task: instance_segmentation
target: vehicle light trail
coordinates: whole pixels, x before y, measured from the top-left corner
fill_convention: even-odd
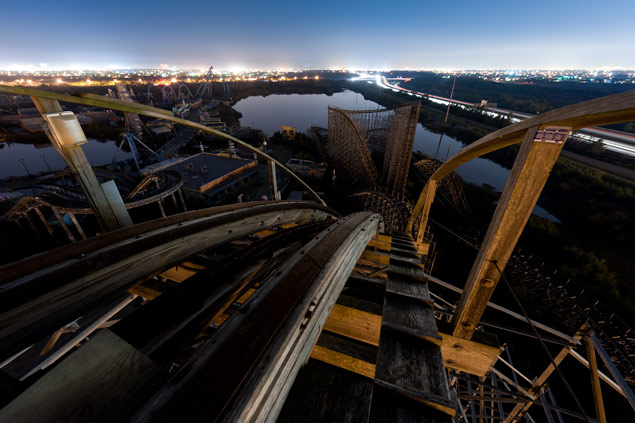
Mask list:
[[[604,147],[608,150],[634,157],[635,157],[635,135],[619,131],[596,127],[582,129],[575,132],[572,137],[587,143],[602,142]],[[353,80],[364,80],[375,83],[382,88],[389,89],[395,92],[402,92],[420,98],[425,98],[435,103],[445,105],[451,104],[466,109],[472,109],[479,105],[458,100],[416,91],[401,87],[399,84],[403,79],[395,78],[390,79],[399,81],[395,83],[390,83],[385,76],[377,74],[373,75],[363,74]],[[483,112],[493,117],[503,117],[510,116],[511,123],[515,123],[535,115],[494,107],[486,107]]]

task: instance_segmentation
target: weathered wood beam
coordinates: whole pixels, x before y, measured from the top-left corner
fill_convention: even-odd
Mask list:
[[[81,93],[77,96],[62,94],[26,87],[19,87],[0,85],[0,92],[37,97],[46,101],[53,100],[59,105],[58,101],[60,101],[99,107],[142,115],[166,120],[177,123],[226,139],[230,140],[238,144],[243,148],[269,161],[273,161],[285,173],[293,180],[300,184],[304,189],[310,193],[315,200],[322,205],[327,205],[322,198],[308,185],[292,171],[272,157],[263,152],[259,149],[247,143],[221,131],[206,126],[195,122],[173,116],[171,112],[161,109],[143,105],[136,103],[124,102],[109,98],[86,93]],[[60,106],[56,111],[62,111]]]
[[[373,379],[375,375],[375,364],[364,361],[346,354],[317,345],[316,345],[311,353],[311,358],[318,360],[368,378]]]
[[[593,394],[596,417],[599,423],[606,423],[606,418],[599,377],[594,345],[593,341],[589,336],[584,337],[589,367]]]
[[[545,383],[551,374],[556,370],[555,366],[559,366],[562,361],[568,356],[571,351],[569,347],[564,347],[542,373],[534,382],[530,389],[530,393],[535,394],[539,393]],[[519,421],[529,408],[533,405],[534,401],[533,400],[525,404],[517,404],[514,408],[507,416],[504,421],[504,423],[515,423]],[[574,336],[578,340],[582,338],[586,327],[581,328]]]
[[[59,212],[57,208],[53,207],[52,210],[59,224],[66,234],[68,238],[71,242],[75,242],[75,239],[69,228],[66,225]]]
[[[367,213],[358,213],[344,219],[340,224],[328,229],[312,240],[289,260],[259,288],[259,292],[248,300],[244,312],[236,315],[224,324],[211,342],[206,343],[150,401],[134,416],[133,421],[148,421],[171,420],[182,415],[183,406],[199,418],[214,421],[222,415],[226,421],[274,421],[300,367],[306,361],[324,323],[358,258],[377,228],[380,216]]]
[[[428,183],[421,193],[411,216],[407,229],[411,231],[415,220],[420,219],[420,232],[426,226],[430,208],[434,198],[434,192],[430,195],[432,188],[427,185],[436,184],[461,165],[475,158],[496,150],[521,142],[526,131],[533,127],[550,125],[570,127],[574,130],[587,127],[632,121],[635,117],[635,90],[625,92],[580,103],[543,113],[496,131],[486,136],[464,148],[444,163],[431,177]]]
[[[535,127],[528,129],[511,171],[491,222],[469,276],[452,320],[454,336],[470,339],[482,315],[512,252],[529,218],[550,173],[568,136],[571,128],[550,126],[542,129]]]
[[[125,291],[146,275],[175,265],[186,258],[203,250],[241,237],[264,228],[290,222],[312,222],[325,220],[333,215],[315,203],[287,202],[268,202],[254,206],[249,204],[216,208],[214,213],[207,210],[192,212],[137,226],[100,237],[75,243],[69,246],[42,254],[40,264],[32,258],[1,268],[0,277],[0,357],[11,355],[73,320],[84,310],[89,309],[95,303]],[[38,267],[47,262],[49,267]],[[147,233],[152,228],[160,228]]]
[[[528,323],[536,327],[563,339],[575,345],[579,345],[580,343],[579,338],[572,337],[551,327],[531,319],[528,319],[522,315],[492,302],[488,302],[487,306],[493,309],[501,312],[521,321]],[[430,275],[424,275],[429,282],[432,282],[452,291],[461,294],[464,290]]]
[[[149,383],[157,374],[160,368],[144,355],[111,333],[108,329],[104,329],[84,345],[32,385],[0,411],[0,421],[15,422],[69,421],[79,418],[83,421],[119,421],[118,416],[131,414],[139,401],[146,398],[153,385]],[[109,385],[102,384],[104,376],[117,382]]]
[[[459,166],[474,158],[521,141],[525,132],[533,127],[540,126],[556,126],[571,127],[574,131],[583,128],[632,121],[635,117],[635,89],[627,92],[608,96],[575,104],[540,114],[494,132],[471,144],[457,153],[435,172],[431,179],[441,180]]]
[[[482,343],[464,339],[440,332],[438,334],[442,337],[441,350],[446,368],[448,368],[480,376],[485,376],[496,361],[500,352],[500,348]]]
[[[136,295],[129,295],[128,297],[118,302],[111,308],[104,313],[94,318],[88,323],[80,321],[84,326],[81,326],[77,332],[72,335],[72,338],[64,341],[63,345],[45,357],[20,377],[21,382],[39,371],[45,369],[56,362],[80,343],[95,331],[100,328],[103,324],[128,305],[136,298]]]
[[[66,163],[81,187],[99,222],[108,230],[113,230],[125,226],[118,218],[111,206],[102,187],[94,173],[92,168],[80,145],[63,148],[66,142],[70,144],[73,140],[69,140],[57,139],[60,136],[51,131],[46,133],[58,153]],[[36,96],[30,96],[33,102],[44,119],[49,114],[62,112],[62,108],[56,99],[46,98],[41,99]]]
[[[273,200],[280,200],[281,198],[278,189],[276,170],[275,162],[271,161],[267,161],[267,169],[268,177],[270,192],[270,198]]]
[[[379,344],[379,338],[381,327],[382,316],[353,308],[335,304],[335,305],[324,326],[325,330],[376,346]]]

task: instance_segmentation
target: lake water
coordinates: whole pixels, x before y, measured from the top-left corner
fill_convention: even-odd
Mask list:
[[[53,146],[44,144],[36,146],[31,144],[5,143],[0,150],[0,179],[8,178],[14,176],[23,176],[27,175],[27,171],[20,160],[24,159],[24,164],[31,174],[37,174],[41,172],[49,172],[49,166],[52,171],[56,171],[65,169],[66,165]],[[82,147],[90,163],[94,166],[106,165],[112,162],[118,147],[114,141],[101,142],[94,140],[89,140]],[[117,154],[117,160],[124,160],[132,157],[132,154],[122,151]]]
[[[298,94],[286,95],[275,95],[251,97],[241,100],[235,104],[234,109],[242,113],[241,125],[261,130],[268,136],[279,130],[281,125],[293,126],[299,131],[305,132],[312,126],[328,127],[328,106],[333,106],[345,109],[375,109],[382,108],[379,104],[366,99],[360,94],[350,91],[345,91],[331,96],[324,94],[316,94],[302,95]],[[501,193],[509,174],[509,170],[488,159],[477,158],[459,167],[456,171],[465,181],[479,186],[487,184]],[[425,128],[419,123],[416,130],[413,150],[425,153],[434,157],[439,144],[440,134],[433,133]],[[463,143],[451,137],[443,136],[438,156],[443,162],[449,149],[449,158],[464,147]],[[557,218],[539,206],[534,209],[535,215],[559,222]]]

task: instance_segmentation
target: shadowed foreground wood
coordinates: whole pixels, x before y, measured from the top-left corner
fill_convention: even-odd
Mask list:
[[[116,421],[120,416],[132,413],[137,404],[152,393],[153,382],[159,373],[160,368],[148,358],[108,330],[101,330],[97,335],[55,367],[47,374],[0,411],[0,422],[93,422]],[[104,381],[109,381],[105,386]]]
[[[74,251],[80,251],[83,244],[87,249],[83,255],[69,255],[63,248],[43,254],[45,261],[52,261],[57,256],[60,261],[31,274],[25,260],[19,263],[23,275],[0,285],[0,355],[6,356],[18,351],[63,326],[97,303],[118,295],[135,284],[137,280],[155,271],[171,267],[189,256],[264,228],[291,222],[307,222],[324,220],[333,215],[314,203],[303,203],[275,202],[246,207],[220,208],[198,218],[199,213],[195,212],[174,216],[165,220],[171,224],[150,231],[138,233],[137,226],[107,234],[104,240],[113,239],[112,245],[90,240],[75,243],[70,248]],[[153,225],[137,225],[144,229],[152,229]],[[94,244],[101,248],[90,251]]]
[[[135,416],[133,421],[174,421],[180,417],[184,408],[204,420],[258,421],[277,414],[300,364],[306,360],[312,346],[350,271],[377,227],[379,217],[366,213],[358,213],[347,218],[324,231],[293,257],[244,304],[244,312],[234,316],[177,373]],[[258,386],[256,389],[241,390],[245,385]],[[293,356],[287,356],[285,351],[293,351]],[[279,388],[268,392],[273,385]],[[298,336],[298,344],[291,343]]]

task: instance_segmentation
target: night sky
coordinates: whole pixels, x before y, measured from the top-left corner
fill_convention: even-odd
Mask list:
[[[207,68],[212,63],[216,69],[293,68],[329,69],[346,67],[350,69],[478,69],[635,68],[635,0],[593,1],[546,0],[526,1],[431,1],[425,0],[392,2],[329,0],[311,2],[257,1],[122,1],[66,0],[26,1],[7,0],[0,7],[0,69],[19,69],[27,66],[70,69],[87,68],[156,68],[161,65],[182,68]]]

